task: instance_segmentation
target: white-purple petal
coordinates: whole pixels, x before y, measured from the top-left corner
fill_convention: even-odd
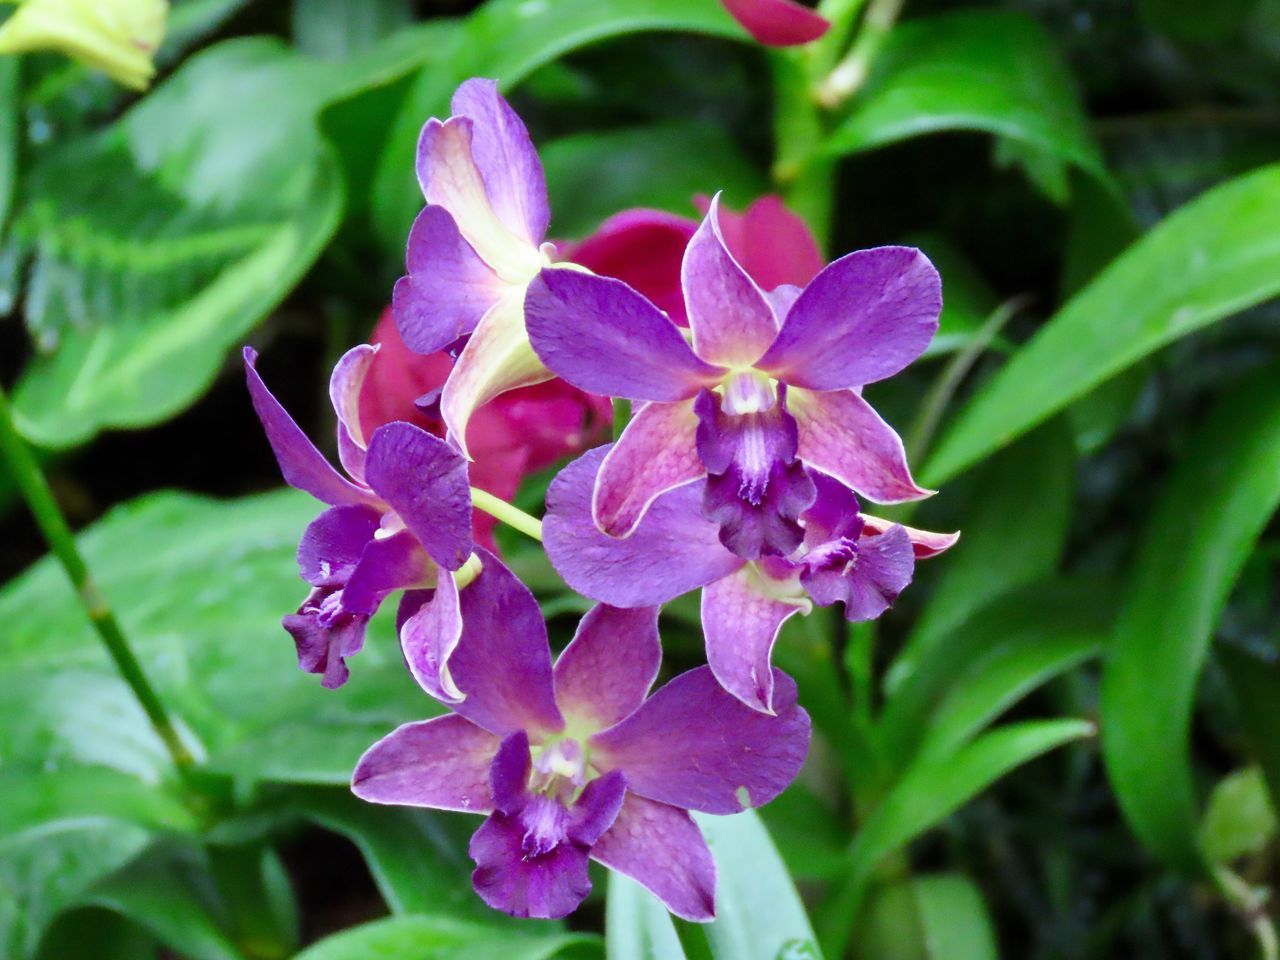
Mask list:
[[[489,786],[489,767],[499,744],[498,738],[457,715],[447,715],[425,721],[403,725],[370,747],[357,763],[352,782],[352,791],[359,797],[372,803],[416,806],[486,815],[492,808]]]
[[[378,348],[375,344],[361,344],[350,349],[339,359],[332,372],[329,387],[330,399],[337,417],[337,432],[340,460],[350,476],[362,482],[364,478],[364,452],[367,446],[361,423],[360,410],[360,395],[369,369]]]
[[[711,853],[701,832],[686,811],[629,793],[613,825],[591,849],[591,858],[647,887],[674,915],[695,922],[707,922],[715,917],[716,868]]]
[[[662,603],[738,570],[744,563],[719,543],[717,526],[701,517],[701,489],[695,484],[679,487],[656,499],[635,531],[627,539],[615,539],[600,532],[592,518],[591,503],[598,470],[608,450],[607,446],[591,450],[562,470],[549,486],[543,529],[545,551],[556,570],[574,590],[596,600],[622,607],[642,607]]]
[[[718,194],[686,249],[681,268],[681,279],[694,350],[698,357],[711,363],[737,367],[752,366],[770,346],[778,332],[774,311],[765,295],[729,251],[718,223]]]
[[[903,526],[911,542],[915,559],[927,559],[946,551],[956,544],[960,538],[960,533],[937,533],[907,526]],[[865,529],[868,534],[883,533],[896,524],[891,521],[864,514]]]
[[[916,248],[890,246],[854,252],[830,264],[811,281],[790,309],[776,340],[756,366],[791,385],[817,390],[843,389],[878,381],[899,372],[922,353],[936,332],[942,303],[940,277],[927,258]]]
[[[623,609],[600,604],[594,607],[583,617],[572,640],[556,661],[554,671],[556,698],[559,708],[574,729],[599,730],[619,722],[640,706],[657,675],[661,661],[661,647],[657,623],[658,609],[654,607]]]
[[[630,718],[590,738],[593,760],[599,769],[618,769],[626,776],[630,792],[685,809],[725,815],[768,803],[792,781],[806,758],[810,736],[810,722],[807,713],[797,705],[795,681],[779,671],[774,672],[773,716],[751,709],[723,690],[709,668],[701,667],[677,677],[656,692]]]
[[[450,572],[439,571],[435,591],[408,591],[402,600],[398,616],[398,633],[404,658],[412,676],[427,693],[442,702],[453,704],[464,698],[456,686],[449,670],[449,659],[461,638],[462,622],[456,583]]]
[[[567,382],[590,393],[649,401],[669,402],[692,398],[702,386],[717,382],[726,371],[701,360],[685,341],[678,327],[654,305],[622,281],[566,268],[543,269],[530,285],[525,298],[525,324],[534,349],[547,367]]]

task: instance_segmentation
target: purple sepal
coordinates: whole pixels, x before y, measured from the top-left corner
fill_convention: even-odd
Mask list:
[[[601,604],[592,608],[581,621],[573,639],[557,659],[554,669],[556,700],[567,720],[590,724],[594,729],[602,729],[622,720],[640,706],[657,676],[661,661],[661,646],[658,631],[658,609],[654,607],[622,609]]]
[[[774,672],[771,665],[771,653],[783,624],[794,614],[810,609],[802,599],[782,600],[761,589],[763,573],[747,567],[732,576],[724,578],[703,588],[701,607],[708,665],[723,688],[751,709],[767,713],[774,713]],[[791,566],[785,561],[775,560],[775,564]]]
[[[373,803],[417,806],[485,815],[493,809],[490,793],[490,766],[500,743],[496,737],[457,715],[447,715],[429,720],[403,725],[370,747],[360,759],[353,774],[352,790],[359,797]]]
[[[725,815],[768,803],[792,781],[806,757],[810,735],[809,715],[796,704],[796,683],[780,671],[774,671],[773,716],[751,709],[723,690],[709,668],[703,667],[684,673],[663,686],[626,720],[591,737],[590,743],[601,768],[623,770],[633,793],[681,808]]]

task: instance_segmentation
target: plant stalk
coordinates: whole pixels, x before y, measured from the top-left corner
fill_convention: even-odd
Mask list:
[[[511,504],[479,488],[471,487],[472,502],[475,507],[522,533],[540,542],[542,541],[542,522]]]
[[[855,94],[865,83],[870,73],[871,66],[901,13],[905,0],[871,0],[856,38],[847,55],[821,83],[816,92],[818,102],[828,109],[835,109]]]

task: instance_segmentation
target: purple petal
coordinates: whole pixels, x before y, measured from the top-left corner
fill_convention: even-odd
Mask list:
[[[369,615],[351,613],[343,607],[343,590],[324,587],[312,589],[295,614],[284,616],[281,624],[294,640],[300,669],[310,673],[322,675],[322,687],[335,689],[343,685],[350,675],[344,658],[357,654],[363,646]]]
[[[776,400],[770,391],[766,402],[748,404],[749,412],[731,413],[740,380],[756,383],[749,375],[730,380],[724,400],[706,389],[699,394],[694,408],[699,420],[697,431],[697,452],[708,473],[703,502],[704,515],[719,525],[721,542],[735,554],[751,560],[766,554],[786,557],[797,549],[805,536],[797,518],[814,501],[814,486],[802,463],[796,459],[797,429],[795,420],[784,407],[785,386]]]
[[[661,645],[658,632],[656,607],[622,609],[598,604],[584,616],[573,639],[557,659],[554,670],[556,697],[560,709],[575,729],[599,730],[619,722],[639,707],[657,676],[661,661]]]
[[[524,585],[495,556],[482,549],[476,549],[484,567],[478,577],[460,592],[459,600],[463,626],[461,638],[448,663],[455,685],[466,697],[452,709],[499,736],[518,730],[527,730],[534,738],[563,729],[564,722],[556,706],[550,650],[545,625],[536,600]]]
[[[589,782],[584,789],[574,805],[569,830],[569,839],[589,847],[598,841],[602,835],[612,827],[622,809],[626,792],[626,778],[620,771],[611,771]]]
[[[372,493],[341,476],[311,442],[270,392],[256,370],[257,352],[245,346],[243,354],[247,383],[253,405],[266,433],[286,483],[331,505],[365,503],[377,506],[378,502]]]
[[[451,101],[452,114],[470,119],[472,123],[471,154],[483,179],[490,203],[498,217],[515,234],[535,245],[542,243],[550,218],[545,178],[541,164],[525,125],[503,97],[498,93],[496,80],[470,79],[459,86]]]
[[[856,550],[850,554],[837,553],[833,562],[821,562],[822,552],[811,553],[806,559],[807,570],[801,575],[801,583],[817,603],[827,606],[839,600],[844,604],[846,620],[857,622],[873,619],[883,614],[912,579],[914,567],[913,548],[905,529],[895,524],[886,533],[860,537],[856,542]]]
[[[456,686],[449,669],[449,660],[461,637],[462,625],[457,588],[452,573],[440,570],[435,591],[410,591],[401,602],[398,631],[403,655],[413,677],[426,692],[442,702],[453,704],[463,699],[463,694]]]
[[[773,310],[764,294],[727,249],[718,221],[718,195],[685,251],[681,276],[689,322],[693,336],[693,348],[698,357],[711,363],[737,367],[751,367],[768,349],[778,332]],[[601,359],[607,362],[609,355],[604,353]]]
[[[387,595],[398,589],[421,586],[429,577],[432,571],[431,561],[415,538],[408,531],[401,531],[389,537],[372,539],[367,544],[343,591],[343,605],[347,610],[369,616],[373,615]]]
[[[823,36],[830,27],[830,22],[814,11],[793,0],[722,0],[723,4],[734,18],[760,43],[771,46],[791,46],[809,43]]]
[[[473,549],[471,503],[466,463],[458,453],[444,441],[408,422],[396,421],[381,426],[374,432],[369,447],[366,468],[369,485],[398,515],[431,556],[445,569],[454,570],[463,566]]]
[[[458,716],[448,715],[424,721],[403,725],[370,747],[358,761],[352,780],[352,790],[359,797],[372,803],[405,805],[482,814],[492,811],[488,776],[490,764],[499,746],[498,738]]]
[[[701,603],[701,616],[705,638],[708,665],[723,688],[753,710],[773,714],[774,672],[771,666],[771,652],[783,623],[797,612],[808,612],[810,605],[800,596],[786,601],[769,596],[761,587],[762,574],[749,567],[703,588]]]
[[[809,284],[791,308],[776,340],[756,366],[791,385],[817,390],[835,390],[872,383],[899,372],[921,354],[936,332],[942,303],[940,277],[921,251],[906,247],[883,247],[854,252],[830,264]]]
[[[903,526],[911,542],[915,559],[927,559],[946,551],[960,539],[960,532],[946,534],[922,530],[913,527]],[[895,525],[890,521],[864,514],[865,528],[868,534],[883,533]]]
[[[314,586],[339,587],[349,580],[368,543],[373,540],[382,516],[378,510],[363,504],[334,506],[324,511],[308,526],[301,539],[297,554],[297,560],[302,578]]]
[[[462,350],[443,388],[440,409],[451,439],[468,458],[467,430],[471,417],[480,406],[510,390],[543,382],[553,378],[531,348],[524,326],[522,290],[511,290],[486,313]]]
[[[681,486],[656,499],[634,532],[622,541],[599,532],[592,518],[591,503],[597,472],[609,449],[603,446],[590,451],[563,469],[549,487],[543,529],[545,550],[554,567],[574,591],[615,606],[636,607],[661,603],[738,570],[744,562],[720,545],[717,526],[703,519],[701,512],[701,489],[696,485]]]
[[[477,865],[472,877],[475,891],[489,906],[516,917],[559,919],[573,912],[591,891],[587,852],[584,846],[570,842],[560,843],[546,853],[530,855],[525,852],[526,829],[519,818],[494,814],[473,834],[468,853]]]
[[[814,502],[804,514],[806,536],[805,541],[810,550],[830,541],[848,537],[857,539],[864,527],[865,519],[861,513],[859,501],[853,491],[838,480],[817,471],[811,471],[811,478],[815,485],[816,496]]]
[[[524,730],[517,730],[503,738],[493,759],[489,774],[490,792],[496,811],[508,816],[516,816],[528,802],[529,792],[529,780],[532,768],[529,736]]]
[[[711,853],[698,827],[684,810],[628,793],[617,820],[592,848],[591,856],[609,868],[635,880],[652,892],[674,915],[696,922],[713,920],[715,912],[716,869]]]
[[[646,299],[622,281],[566,268],[544,269],[530,285],[525,299],[525,323],[534,349],[549,369],[571,384],[590,393],[650,401],[672,402],[693,397],[701,387],[718,381],[726,371],[702,361],[686,343],[677,326]]]
[[[807,713],[797,705],[795,681],[779,671],[774,670],[773,716],[753,710],[725,692],[707,666],[680,675],[659,690],[625,721],[590,738],[596,768],[622,770],[632,792],[677,807],[724,815],[768,803],[790,783],[800,769],[808,749],[811,725]]]
[[[405,344],[420,355],[434,353],[473,331],[484,314],[500,297],[506,287],[463,238],[451,214],[442,206],[428,205],[419,214],[409,235],[406,259],[407,274],[396,283],[393,291],[392,308],[398,330]]]
[[[932,492],[918,486],[911,475],[902,441],[895,432],[860,395],[850,390],[821,393],[793,389],[788,392],[788,405],[797,422],[799,431],[798,456],[808,465],[835,478],[858,493],[878,503],[896,503],[930,496]]]
[[[674,488],[691,482],[706,474],[696,448],[697,419],[692,402],[649,403],[639,409],[604,459],[598,474],[592,502],[592,514],[597,527],[607,535],[620,538],[630,536],[655,499]]]
[[[338,419],[337,434],[340,459],[348,474],[363,482],[366,441],[362,430],[360,412],[360,395],[371,363],[378,349],[377,345],[361,344],[349,350],[339,359],[331,374],[329,391],[331,401]]]

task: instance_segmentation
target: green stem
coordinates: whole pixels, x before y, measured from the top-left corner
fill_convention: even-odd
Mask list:
[[[822,82],[817,91],[817,98],[822,105],[833,110],[847,100],[861,88],[869,75],[871,66],[896,22],[904,4],[904,0],[871,0],[854,44],[846,56]]]
[[[632,412],[631,403],[627,398],[612,398],[612,435],[614,442],[618,440],[630,421]]]
[[[1213,870],[1212,877],[1220,893],[1241,915],[1258,943],[1260,955],[1264,960],[1280,960],[1280,944],[1275,927],[1266,911],[1267,893],[1265,889],[1255,889],[1227,868],[1219,866]]]
[[[33,453],[17,429],[6,394],[0,388],[0,457],[4,460],[19,491],[29,508],[51,550],[61,564],[92,624],[122,677],[144,710],[148,719],[168,751],[179,774],[185,782],[192,783],[193,758],[174,727],[163,703],[144,673],[115,617],[92,577]]]
[[[835,182],[835,162],[818,155],[817,150],[825,138],[824,121],[813,97],[809,61],[803,50],[774,51],[770,58],[774,79],[774,119],[776,155],[772,173],[775,184],[789,207],[807,222],[822,250],[829,246]]]
[[[471,494],[474,506],[493,517],[524,534],[540,542],[542,541],[542,522],[533,516],[481,489],[472,487]]]

